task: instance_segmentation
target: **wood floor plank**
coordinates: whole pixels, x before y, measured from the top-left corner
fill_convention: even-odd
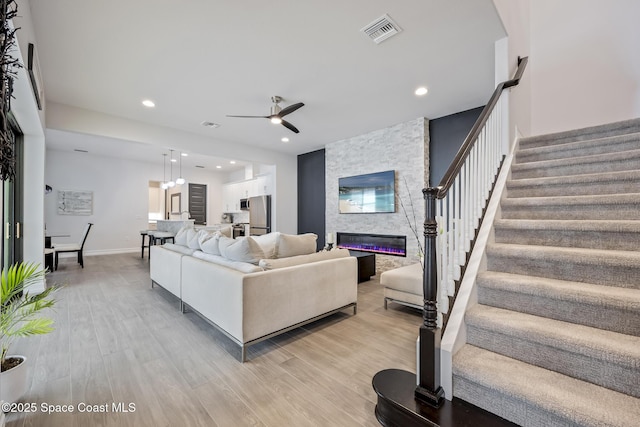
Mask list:
[[[193,312],[180,313],[178,299],[162,288],[150,286],[147,258],[142,261],[137,253],[86,257],[84,270],[68,258],[58,271],[48,274],[47,281],[66,285],[58,291],[59,303],[55,310],[56,330],[51,334],[19,342],[16,347],[32,361],[31,387],[22,401],[81,405],[135,405],[135,412],[121,412],[57,414],[10,414],[8,427],[39,426],[166,426],[183,425],[224,427],[231,426],[279,427],[284,425],[307,426],[378,426],[374,411],[376,397],[371,386],[372,377],[379,370],[390,368],[415,369],[415,341],[421,321],[420,314],[402,307],[383,308],[383,290],[376,277],[358,286],[358,315],[348,310],[262,342],[248,349],[248,362],[238,362],[240,348]]]

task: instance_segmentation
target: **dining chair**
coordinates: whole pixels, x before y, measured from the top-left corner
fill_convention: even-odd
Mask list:
[[[54,244],[52,245],[55,252],[55,271],[58,267],[58,263],[59,253],[68,252],[76,252],[77,256],[78,262],[83,269],[83,248],[90,230],[93,224],[88,222],[85,228],[80,243],[58,244]]]

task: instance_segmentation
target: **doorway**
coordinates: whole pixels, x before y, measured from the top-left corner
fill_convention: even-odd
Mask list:
[[[206,225],[207,211],[207,185],[201,184],[195,184],[189,183],[189,192],[188,207],[190,218],[194,220],[195,225]]]

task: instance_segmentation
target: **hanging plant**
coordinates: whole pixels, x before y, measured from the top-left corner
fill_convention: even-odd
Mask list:
[[[17,76],[17,70],[22,66],[17,58],[13,57],[10,52],[15,47],[15,34],[17,30],[9,26],[9,21],[13,19],[17,14],[17,5],[15,0],[0,0],[0,19],[1,23],[0,36],[0,179],[4,181],[13,179],[15,175],[15,162],[14,145],[15,147],[14,135],[9,122],[10,101],[11,101],[13,89],[13,81]]]

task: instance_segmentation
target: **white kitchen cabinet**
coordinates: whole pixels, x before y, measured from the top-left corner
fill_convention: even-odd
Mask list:
[[[266,174],[264,175],[260,175],[252,179],[231,183],[223,184],[223,205],[224,212],[233,213],[240,212],[240,200],[256,196],[273,194],[272,187],[272,174]]]

